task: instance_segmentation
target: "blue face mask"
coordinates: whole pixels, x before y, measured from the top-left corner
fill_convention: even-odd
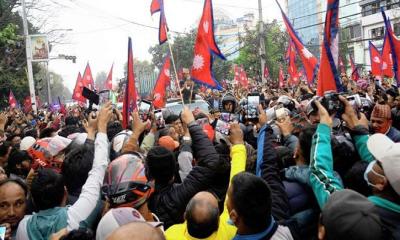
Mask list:
[[[371,186],[377,188],[377,186],[376,185],[369,182],[368,175],[370,172],[374,173],[374,174],[383,178],[385,178],[385,176],[376,172],[373,168],[375,164],[376,163],[377,163],[376,159],[375,161],[370,162],[364,173],[364,179],[370,187]]]

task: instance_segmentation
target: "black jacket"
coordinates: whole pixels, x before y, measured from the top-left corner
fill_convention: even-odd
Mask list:
[[[183,217],[186,206],[192,197],[199,192],[207,190],[216,193],[221,200],[222,198],[221,194],[225,194],[226,190],[224,191],[217,182],[218,176],[222,171],[222,161],[220,158],[211,142],[205,134],[200,126],[194,125],[189,127],[192,140],[192,146],[194,157],[197,161],[197,164],[183,181],[181,184],[167,184],[161,185],[157,182],[156,184],[154,193],[149,200],[149,207],[151,211],[157,215],[164,224],[164,228],[166,229],[174,224],[181,223],[185,220]]]

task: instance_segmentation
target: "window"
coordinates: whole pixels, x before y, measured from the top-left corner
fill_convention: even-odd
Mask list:
[[[370,34],[371,38],[376,38],[383,37],[384,33],[384,27],[382,27],[384,26],[372,29],[371,30]]]
[[[400,22],[398,23],[394,23],[393,26],[394,32],[396,36],[400,36]]]

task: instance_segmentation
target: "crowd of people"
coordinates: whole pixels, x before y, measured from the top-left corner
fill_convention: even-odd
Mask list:
[[[150,111],[148,120],[143,121],[142,113],[133,111],[127,130],[122,127],[122,114],[110,103],[106,103],[97,111],[89,111],[83,107],[73,106],[61,113],[41,109],[36,113],[25,113],[18,109],[5,109],[0,115],[0,227],[5,229],[5,239],[98,239],[124,239],[163,240],[197,239],[236,240],[270,239],[279,240],[304,239],[400,239],[400,97],[398,89],[385,80],[376,80],[372,75],[356,82],[342,75],[345,93],[327,93],[322,97],[316,97],[314,88],[302,83],[296,87],[280,88],[255,84],[244,90],[238,86],[221,91],[196,89],[190,79],[183,85],[182,94],[185,105],[179,116],[164,109],[163,126]],[[196,93],[209,103],[209,113],[190,109],[191,99]],[[258,102],[256,109],[248,107]]]

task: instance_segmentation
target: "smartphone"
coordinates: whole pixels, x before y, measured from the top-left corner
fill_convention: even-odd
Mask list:
[[[155,122],[156,120],[156,125],[158,129],[161,129],[165,127],[165,121],[163,117],[163,114],[161,109],[157,110],[154,111]]]
[[[99,104],[102,105],[106,103],[110,100],[110,91],[108,90],[104,90],[100,92],[99,93]]]
[[[91,102],[97,105],[99,105],[99,101],[100,99],[99,95],[95,92],[85,87],[84,87],[82,91],[82,96],[89,100]]]
[[[230,128],[230,124],[221,120],[218,120],[216,126],[215,130],[220,133],[225,135],[229,135]]]
[[[197,119],[196,122],[197,124],[203,128],[204,125],[209,124],[209,119],[207,118],[199,118],[201,119]]]
[[[147,121],[149,119],[149,115],[151,107],[152,107],[152,103],[151,102],[146,100],[142,100],[139,105],[139,115],[142,121]]]
[[[220,118],[223,121],[230,123],[234,122],[237,123],[239,122],[239,114],[235,114],[229,113],[223,112],[225,113],[221,113]]]
[[[258,109],[260,102],[260,95],[256,93],[252,93],[248,95],[247,100],[247,116],[245,116],[249,119],[257,119],[259,114]]]
[[[6,227],[4,226],[0,226],[0,240],[4,240],[5,238],[6,231]]]

